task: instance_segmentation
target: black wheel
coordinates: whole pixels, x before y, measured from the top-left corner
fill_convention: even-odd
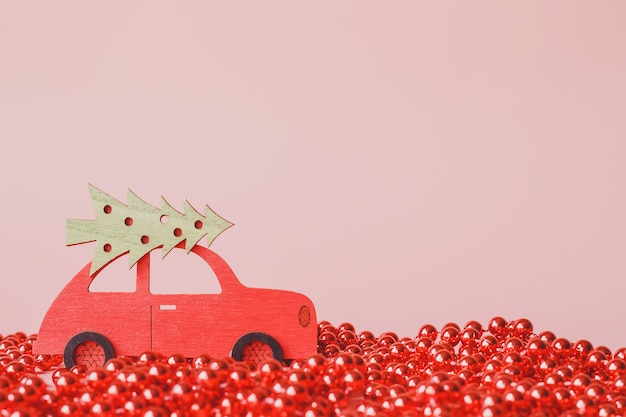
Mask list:
[[[115,356],[114,350],[112,345],[108,339],[102,335],[94,332],[81,332],[72,337],[68,342],[64,350],[64,363],[66,368],[69,369],[76,365],[82,365],[88,368],[103,366],[107,361]]]
[[[257,364],[266,360],[274,359],[283,362],[283,353],[282,349],[276,340],[272,337],[264,333],[258,332],[252,332],[241,337],[234,346],[232,352],[232,356],[235,360],[242,361],[249,361]]]

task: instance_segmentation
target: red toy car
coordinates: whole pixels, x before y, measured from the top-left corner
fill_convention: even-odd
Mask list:
[[[156,351],[166,355],[177,353],[190,357],[206,354],[215,357],[231,355],[235,359],[257,362],[271,358],[283,361],[308,357],[316,352],[317,332],[315,309],[310,299],[299,293],[278,290],[249,288],[240,283],[227,263],[214,252],[203,246],[195,245],[190,251],[203,259],[215,272],[222,289],[221,294],[154,294],[150,292],[150,252],[137,262],[135,292],[89,292],[89,286],[97,274],[90,276],[90,262],[64,288],[50,307],[41,325],[33,350],[34,354],[63,355],[65,365],[68,369],[77,364],[89,367],[100,366],[114,356],[136,356],[148,350]],[[176,248],[184,248],[182,242]]]

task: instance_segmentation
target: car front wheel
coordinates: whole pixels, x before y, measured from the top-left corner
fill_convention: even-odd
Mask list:
[[[252,332],[241,337],[235,344],[232,351],[232,357],[238,361],[249,361],[257,364],[267,360],[273,359],[283,362],[283,355],[282,348],[275,339],[271,336],[261,332]]]
[[[93,332],[82,332],[73,336],[68,342],[64,350],[64,363],[66,368],[69,369],[76,365],[82,365],[88,368],[103,366],[107,361],[115,356],[114,350],[109,340],[101,334]]]

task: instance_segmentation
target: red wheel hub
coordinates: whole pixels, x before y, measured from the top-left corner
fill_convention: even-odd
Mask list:
[[[274,357],[272,349],[269,345],[259,341],[253,341],[248,345],[243,348],[243,356],[242,360],[246,361],[250,361],[254,363],[259,363],[263,361],[273,359]]]
[[[105,353],[103,347],[94,341],[86,341],[81,343],[75,348],[74,355],[74,362],[78,365],[82,365],[88,368],[100,366],[103,366],[105,362]]]

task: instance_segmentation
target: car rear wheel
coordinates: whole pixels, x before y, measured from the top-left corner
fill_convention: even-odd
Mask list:
[[[70,339],[66,345],[64,352],[64,358],[65,368],[70,369],[76,365],[82,365],[88,368],[103,366],[107,361],[115,356],[114,350],[109,340],[101,334],[93,332],[83,332],[77,334]]]
[[[252,332],[241,337],[236,343],[232,351],[232,356],[235,360],[242,361],[249,361],[257,364],[267,360],[273,359],[283,362],[283,352],[281,347],[274,338],[264,333],[258,332]]]

